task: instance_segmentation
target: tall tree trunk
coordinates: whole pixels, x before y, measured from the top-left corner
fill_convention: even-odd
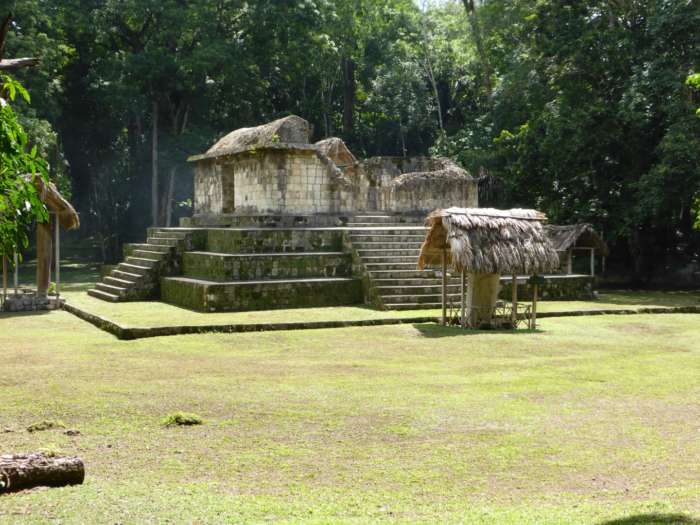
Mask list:
[[[177,167],[173,166],[170,170],[168,184],[167,194],[165,200],[164,206],[165,210],[165,218],[164,222],[166,227],[172,227],[172,216],[174,195],[174,191],[175,179]]]
[[[356,89],[355,71],[356,65],[352,59],[348,58],[343,58],[342,62],[343,80],[343,97],[344,101],[343,108],[343,133],[347,139],[352,134],[354,127],[354,112]]]
[[[442,108],[439,94],[436,81],[434,75],[432,64],[429,58],[426,55],[426,68],[433,91],[436,103],[436,107],[438,116],[438,121],[440,130],[444,130],[443,118],[442,113]]]
[[[487,96],[491,96],[493,88],[491,83],[492,81],[492,72],[489,59],[483,43],[483,39],[475,5],[475,0],[462,0],[468,18],[479,57],[482,64],[482,73],[484,77],[484,86],[486,90]]]
[[[158,178],[158,112],[159,114],[158,104],[155,100],[153,103],[152,116],[152,182],[151,186],[152,224],[154,226],[158,226],[159,220]]]

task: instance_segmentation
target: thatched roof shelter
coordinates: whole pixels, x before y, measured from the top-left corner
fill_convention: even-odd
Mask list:
[[[587,223],[581,223],[572,225],[545,225],[545,232],[555,249],[559,252],[564,252],[570,249],[577,247],[595,248],[602,256],[607,256],[609,252],[607,245],[600,236],[594,229],[592,225]]]
[[[551,272],[558,268],[559,260],[557,252],[546,235],[543,226],[546,216],[537,210],[521,209],[501,210],[485,208],[450,208],[433,212],[426,221],[429,230],[421,249],[419,268],[442,265],[443,250],[446,256],[448,265],[461,272],[483,274],[528,275]]]
[[[73,207],[62,195],[54,184],[50,182],[47,184],[40,176],[24,175],[25,180],[32,181],[37,190],[39,198],[45,205],[50,212],[56,215],[62,228],[66,230],[71,230],[78,229],[80,225],[79,215]]]

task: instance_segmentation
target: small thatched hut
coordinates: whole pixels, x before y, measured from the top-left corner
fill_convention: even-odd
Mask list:
[[[40,176],[24,175],[23,179],[35,185],[40,201],[46,206],[50,216],[50,220],[44,223],[37,224],[37,233],[36,237],[37,255],[36,294],[22,298],[18,293],[18,258],[16,253],[14,257],[14,279],[15,299],[18,309],[24,303],[24,299],[31,300],[31,304],[23,305],[32,309],[38,309],[34,297],[43,300],[47,297],[51,279],[52,260],[55,262],[55,277],[57,293],[60,288],[60,228],[67,230],[74,230],[80,227],[79,215],[73,207],[62,195],[53,183],[46,183]],[[3,256],[3,306],[7,308],[7,258]]]
[[[545,225],[545,232],[552,244],[559,254],[563,272],[567,274],[573,274],[573,251],[588,252],[590,260],[590,268],[589,275],[595,276],[595,260],[596,254],[606,257],[608,256],[608,247],[602,238],[595,230],[591,224],[584,223],[569,225]]]
[[[449,266],[462,275],[462,323],[479,326],[492,320],[500,284],[500,275],[514,275],[514,290],[511,317],[514,323],[518,315],[516,276],[541,274],[553,271],[560,265],[558,255],[545,233],[543,226],[546,216],[535,210],[520,209],[502,210],[483,208],[452,208],[434,211],[426,220],[429,230],[422,247],[419,262],[420,269],[430,266],[443,268],[443,283]],[[443,304],[443,318],[446,314],[446,305]],[[468,278],[470,284],[467,291],[465,282]]]

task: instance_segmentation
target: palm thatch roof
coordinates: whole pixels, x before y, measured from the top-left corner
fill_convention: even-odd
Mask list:
[[[546,216],[537,210],[523,209],[500,210],[485,208],[449,208],[433,212],[426,220],[429,230],[421,249],[419,268],[441,266],[443,249],[447,258],[447,264],[459,271],[464,270],[469,273],[524,274],[528,275],[555,271],[559,265],[558,255],[545,233],[543,226]]]
[[[562,252],[574,247],[580,247],[595,248],[602,256],[607,256],[609,252],[607,245],[594,229],[592,225],[587,223],[581,223],[570,225],[546,225],[545,230],[546,234],[557,251]]]
[[[33,183],[37,190],[39,198],[44,204],[50,212],[56,215],[62,228],[69,230],[79,229],[80,225],[79,215],[73,207],[62,195],[53,182],[45,183],[41,177],[28,174],[23,175],[24,179]]]
[[[266,149],[304,149],[312,151],[316,148],[310,143],[311,129],[309,122],[300,117],[292,115],[259,126],[247,128],[241,128],[234,131],[225,136],[216,143],[204,154],[190,157],[188,161],[196,161],[204,159],[208,159],[250,151]]]

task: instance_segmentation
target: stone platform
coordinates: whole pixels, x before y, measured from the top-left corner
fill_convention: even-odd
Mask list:
[[[19,290],[17,294],[8,294],[3,303],[0,311],[9,312],[21,312],[44,311],[48,311],[60,309],[65,302],[62,298],[51,295],[47,297],[38,297],[35,291],[31,290]]]
[[[241,217],[237,224],[254,224],[250,226],[213,227],[150,228],[147,242],[125,246],[125,260],[89,295],[110,301],[159,299],[169,303],[202,312],[259,310],[281,308],[369,304],[381,310],[407,310],[437,308],[441,306],[441,276],[434,270],[419,271],[417,266],[420,250],[426,231],[419,217],[394,215],[374,212],[350,217],[319,216],[315,221],[308,217]],[[541,288],[540,297],[544,299],[585,299],[593,297],[593,281],[589,276],[547,276],[547,284]],[[448,276],[448,300],[454,304],[460,298],[460,277]],[[503,277],[501,297],[508,300],[510,296],[510,277]],[[521,277],[519,295],[524,301],[531,289]]]

